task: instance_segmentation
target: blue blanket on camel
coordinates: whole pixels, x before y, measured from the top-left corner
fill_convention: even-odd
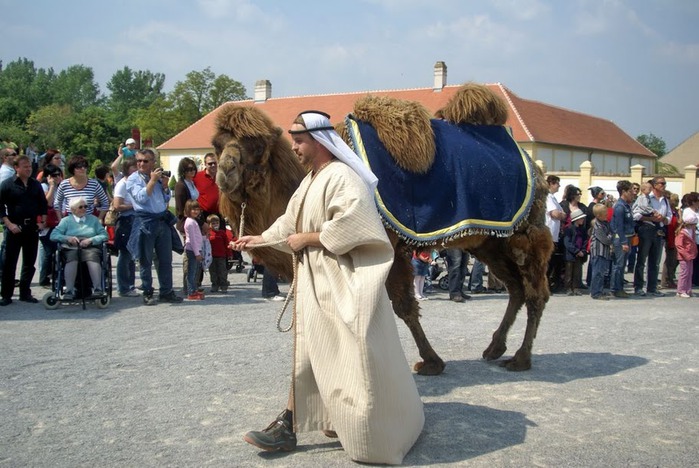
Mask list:
[[[410,244],[425,246],[467,235],[510,236],[528,214],[534,199],[535,172],[531,158],[519,147],[505,127],[461,124],[457,125],[435,119],[431,121],[437,149],[432,167],[426,174],[419,174],[399,168],[378,137],[374,127],[349,115],[346,120],[354,151],[375,174],[379,180],[375,195],[378,209],[386,225]]]

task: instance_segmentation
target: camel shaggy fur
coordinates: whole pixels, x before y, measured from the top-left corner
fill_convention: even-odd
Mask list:
[[[219,111],[213,143],[219,162],[217,181],[221,192],[220,203],[221,212],[235,225],[241,218],[242,207],[245,203],[244,234],[260,234],[284,211],[289,199],[306,173],[281,130],[259,109],[228,104]],[[546,272],[553,245],[549,230],[545,224],[545,206],[548,189],[542,172],[537,167],[534,201],[526,218],[509,237],[469,235],[448,241],[444,246],[470,251],[489,267],[491,272],[505,283],[509,294],[509,301],[503,318],[483,356],[486,360],[498,360],[505,352],[507,334],[520,308],[525,304],[527,311],[526,332],[521,346],[511,358],[501,362],[509,370],[522,371],[530,368],[532,347],[543,311],[549,296]],[[435,152],[429,112],[420,104],[383,97],[369,96],[356,102],[353,116],[370,123],[399,166],[412,172],[423,173],[430,169]],[[431,346],[420,323],[419,305],[414,296],[411,260],[413,247],[389,229],[388,234],[395,251],[395,258],[386,285],[395,313],[406,323],[417,345],[422,361],[415,364],[415,370],[422,375],[436,375],[443,371],[445,364]],[[440,113],[449,122],[489,125],[503,125],[507,118],[507,108],[504,102],[485,86],[470,83],[463,86]],[[270,247],[254,250],[254,255],[270,268],[288,279],[292,276],[291,257]],[[338,132],[348,141],[346,129],[339,125]]]

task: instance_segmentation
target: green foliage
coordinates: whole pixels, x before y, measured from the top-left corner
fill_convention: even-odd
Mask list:
[[[32,60],[20,58],[4,65],[0,72],[0,137],[5,136],[23,146],[33,141],[41,153],[49,148],[57,148],[67,155],[84,154],[90,161],[101,160],[111,162],[116,156],[117,145],[125,139],[133,127],[139,127],[143,139],[152,139],[156,147],[226,101],[247,99],[245,87],[241,83],[223,75],[216,75],[208,68],[188,73],[184,81],[178,82],[170,94],[162,92],[166,75],[145,70],[132,70],[128,66],[116,71],[106,86],[110,94],[103,96],[95,80],[92,68],[82,65],[73,65],[57,73],[52,69],[36,68]]]
[[[51,105],[43,107],[32,113],[27,120],[26,125],[27,130],[39,148],[62,148],[65,144],[67,132],[70,128],[73,115],[72,109],[66,105],[51,104]]]
[[[193,71],[187,74],[185,81],[177,82],[170,96],[175,108],[190,124],[196,121],[222,104],[229,101],[246,99],[244,86],[239,82],[231,79],[224,75],[216,76],[208,67],[201,71]]]
[[[652,133],[648,134],[643,134],[638,136],[636,140],[643,145],[660,158],[666,154],[666,143],[662,138],[658,137]]]
[[[94,159],[90,164],[90,168],[88,174],[89,178],[94,178],[95,176],[95,169],[99,167],[104,165],[104,163],[99,159]]]
[[[676,176],[681,174],[679,170],[674,165],[660,161],[657,161],[656,166],[656,172],[658,175],[671,176]]]

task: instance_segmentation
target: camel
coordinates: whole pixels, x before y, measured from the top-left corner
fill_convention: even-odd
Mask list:
[[[220,190],[220,210],[233,225],[244,222],[244,234],[260,234],[284,212],[289,199],[306,173],[293,152],[289,140],[264,112],[254,107],[243,107],[232,103],[223,107],[217,116],[216,131],[212,141],[219,164],[216,180]],[[545,223],[545,208],[548,189],[543,173],[536,165],[532,164],[531,202],[526,215],[507,236],[473,232],[442,239],[430,240],[432,244],[469,251],[487,265],[492,273],[504,282],[510,295],[504,316],[482,356],[489,361],[500,359],[507,350],[506,341],[508,332],[522,306],[526,305],[527,315],[526,331],[521,346],[512,357],[499,362],[508,370],[521,371],[531,368],[532,347],[549,293],[546,272],[553,245],[550,232]],[[430,126],[431,115],[421,104],[382,97],[368,96],[355,102],[353,116],[372,125],[399,167],[418,173],[428,172],[436,153]],[[415,364],[414,369],[420,375],[436,375],[442,373],[446,365],[430,344],[420,323],[420,308],[414,295],[411,259],[415,243],[402,237],[387,225],[387,233],[396,253],[386,286],[395,314],[408,326],[423,361]],[[477,125],[503,126],[507,119],[507,105],[484,85],[466,83],[440,112],[443,119],[450,123]],[[254,250],[254,255],[268,267],[289,280],[293,275],[291,256],[268,247]],[[345,141],[349,140],[347,125],[339,125],[338,130]],[[503,177],[488,183],[507,183]]]

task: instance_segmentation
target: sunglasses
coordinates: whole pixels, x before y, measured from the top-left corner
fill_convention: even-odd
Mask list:
[[[210,162],[205,164],[210,167],[217,166],[217,163],[215,162]]]
[[[75,209],[86,209],[87,207],[87,205],[80,205],[75,207],[77,208]]]
[[[666,182],[657,182],[656,185],[660,185],[665,186],[666,184]]]
[[[7,153],[6,156],[17,156],[17,153],[15,152],[11,153]]]
[[[86,169],[87,167],[87,165],[85,164],[78,164],[73,167],[76,169]]]
[[[194,171],[195,173],[197,169],[194,167],[189,167],[185,169],[185,172],[189,172]]]

